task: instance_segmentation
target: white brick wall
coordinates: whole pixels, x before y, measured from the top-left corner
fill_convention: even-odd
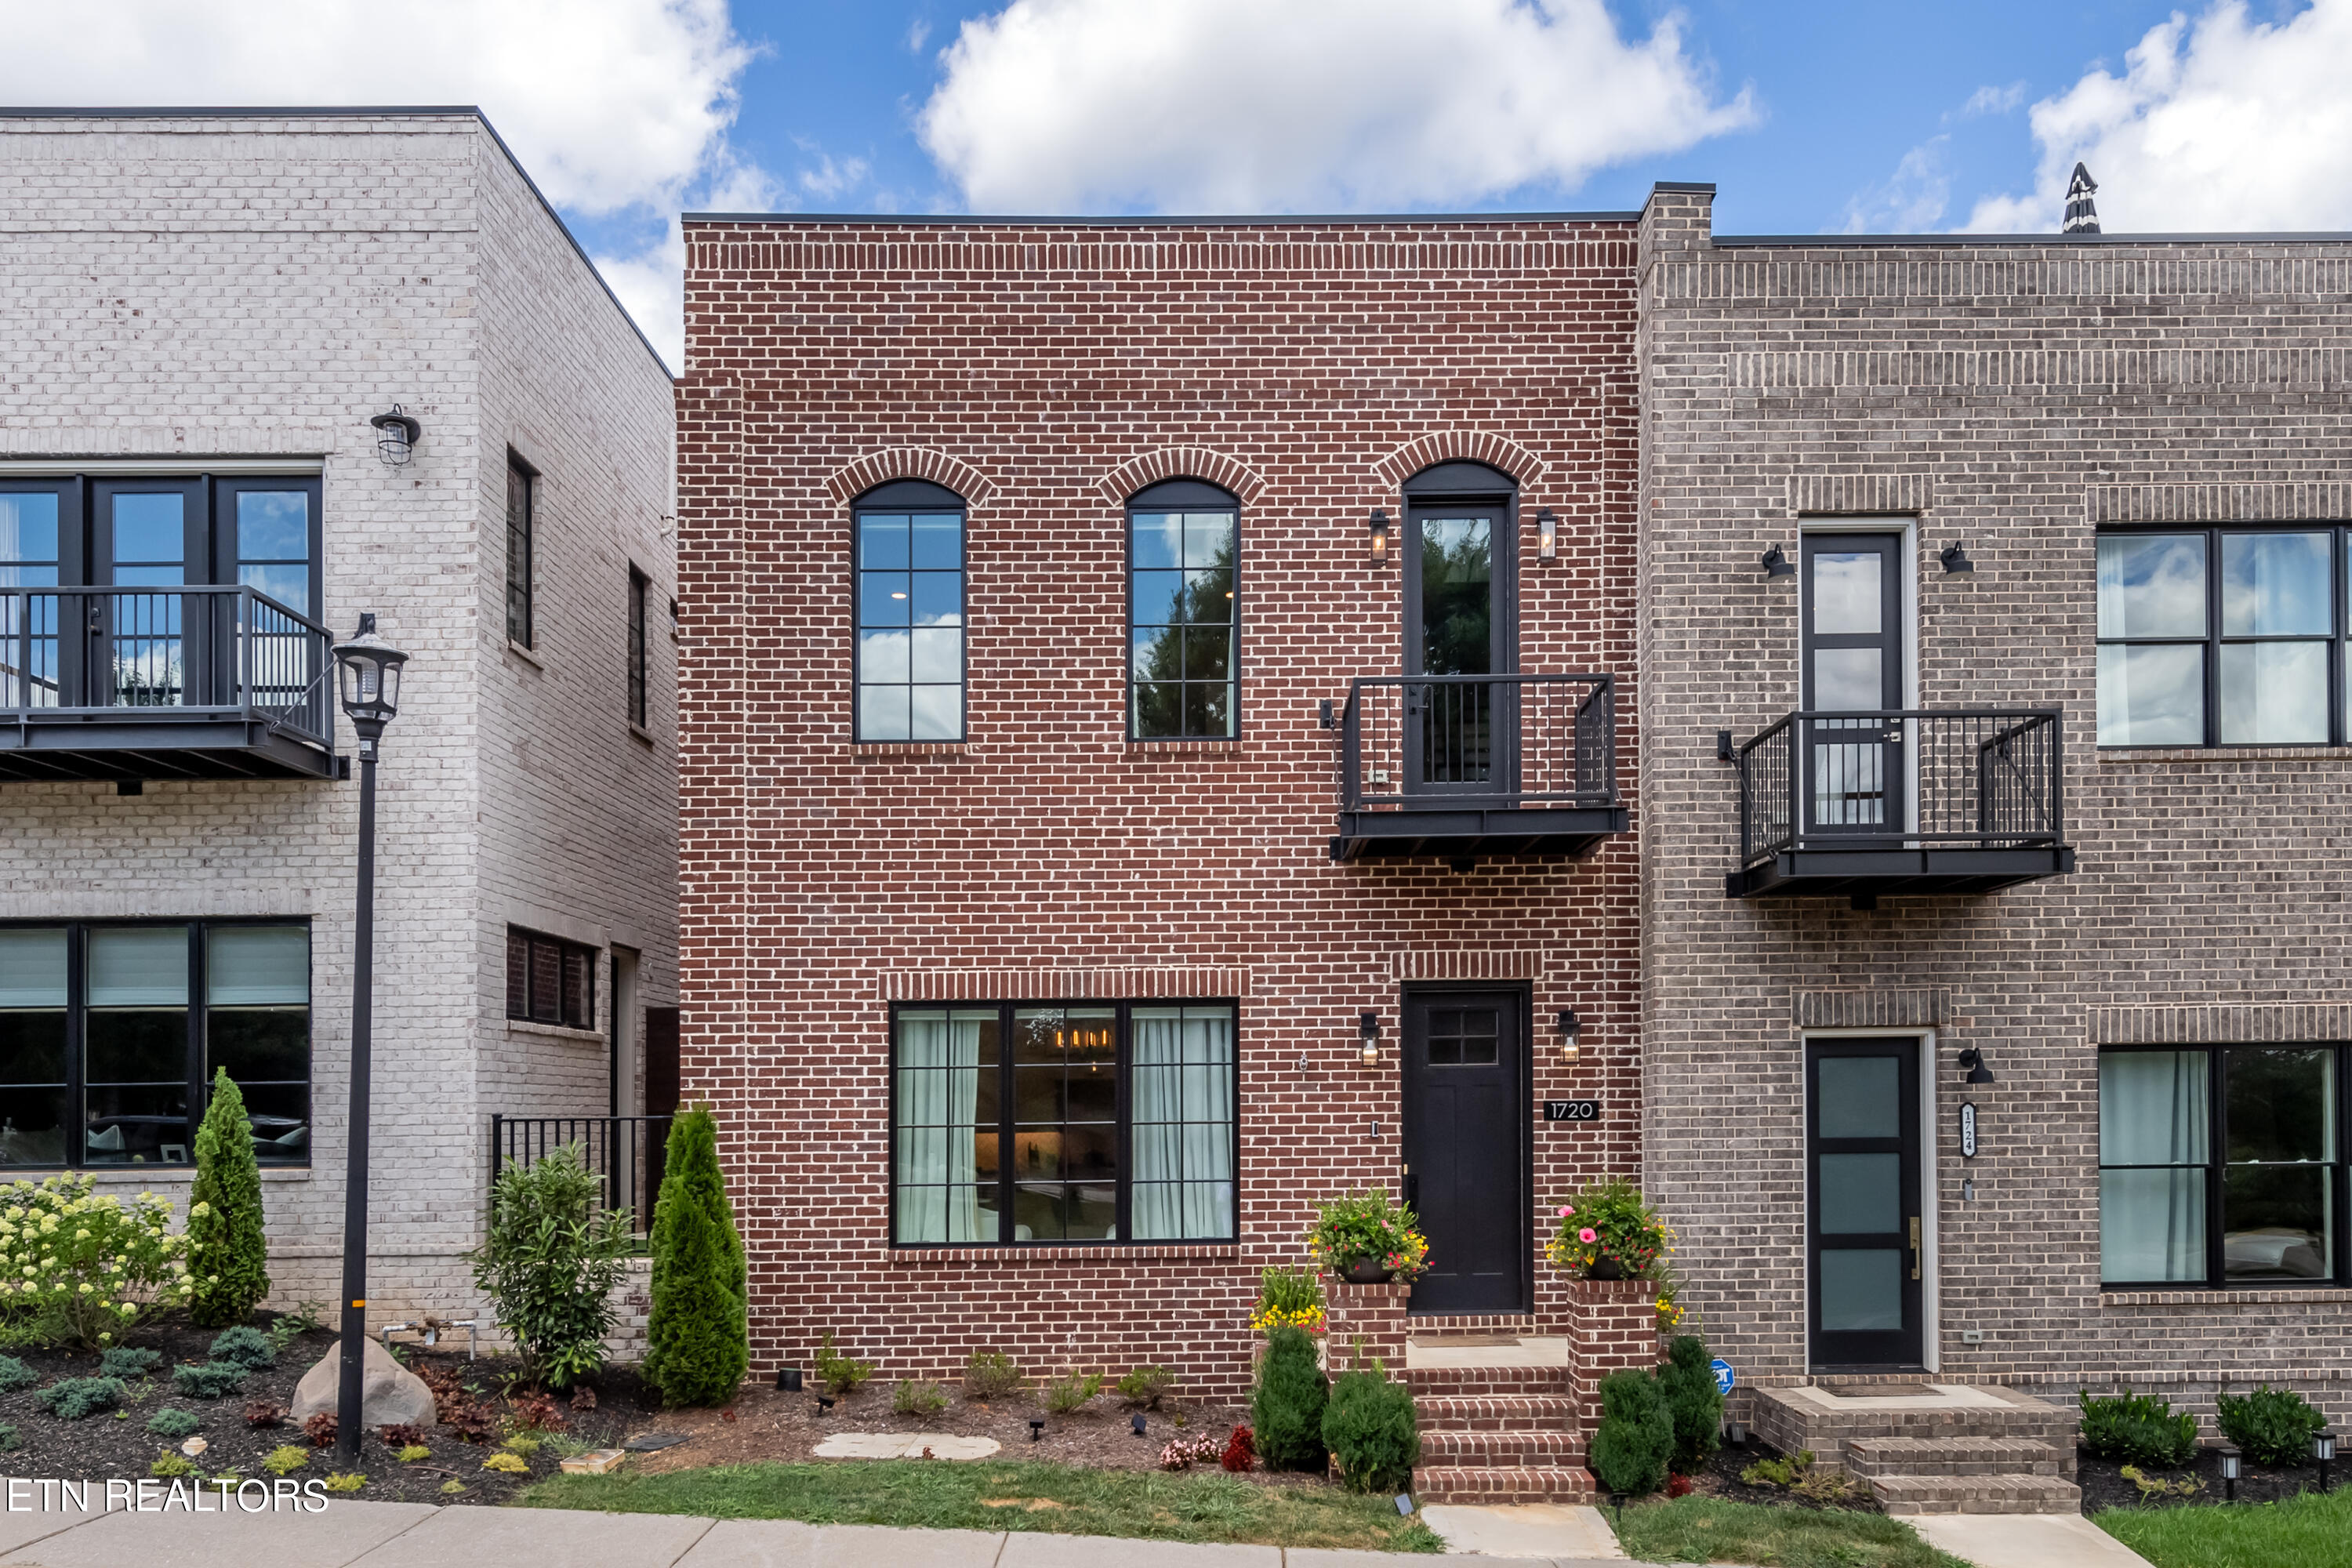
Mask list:
[[[671,594],[669,380],[497,142],[474,115],[0,117],[0,461],[88,457],[299,458],[323,463],[324,622],[341,634],[367,609],[413,659],[385,747],[379,811],[371,1314],[472,1309],[464,1270],[450,1264],[477,1232],[491,1111],[604,1111],[604,1045],[509,1032],[503,1017],[504,927],[510,919],[645,952],[640,999],[656,1005],[675,997],[671,642],[656,613],[652,743],[625,724],[625,563],[650,575],[657,613]],[[266,1179],[278,1299],[331,1299],[338,1291],[357,784],[162,783],[123,798],[109,784],[0,784],[0,919],[281,913],[313,918],[314,1166]],[[504,649],[504,467],[510,443],[544,471],[540,611],[543,671]],[[425,426],[411,465],[385,468],[365,419],[397,400]],[[140,1177],[168,1192],[187,1180],[149,1168]]]

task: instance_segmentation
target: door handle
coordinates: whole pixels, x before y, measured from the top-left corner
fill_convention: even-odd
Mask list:
[[[1417,1209],[1418,1176],[1408,1171],[1403,1177],[1403,1200],[1405,1206]]]
[[[1922,1221],[1920,1216],[1915,1215],[1909,1219],[1909,1241],[1912,1256],[1910,1277],[1913,1280],[1922,1279]]]

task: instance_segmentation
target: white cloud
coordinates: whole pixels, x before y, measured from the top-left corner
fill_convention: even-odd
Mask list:
[[[919,137],[974,210],[1224,212],[1377,209],[1473,202],[1531,184],[1570,190],[1603,165],[1679,148],[1754,121],[1748,93],[1717,102],[1705,71],[1685,50],[1678,17],[1667,16],[1645,40],[1622,38],[1601,0],[1015,0],[1000,13],[965,22],[943,58],[947,75],[919,116]]]
[[[726,0],[236,0],[236,4],[189,5],[188,0],[93,0],[71,6],[19,0],[7,5],[5,49],[0,49],[0,103],[72,106],[479,104],[550,200],[590,217],[645,209],[670,216],[686,201],[745,175],[726,145],[739,79],[755,52],[733,33]],[[654,291],[654,274],[672,261],[673,237],[635,256],[598,260],[648,335],[676,366],[680,331],[676,278]]]
[[[1901,160],[1893,177],[1885,184],[1866,189],[1849,200],[1842,231],[1851,234],[1924,233],[1941,222],[1948,202],[1951,176],[1946,156],[1950,137],[1941,133],[1911,149]]]
[[[1959,117],[1964,119],[1990,114],[2005,114],[2014,110],[2022,102],[2026,89],[2025,83],[2020,80],[2006,87],[1982,86],[1976,90],[1959,110]]]
[[[2123,76],[2095,67],[2063,93],[2034,103],[2029,119],[2042,153],[2032,194],[1987,197],[1976,205],[1966,227],[1977,232],[2051,232],[2061,226],[2066,182],[2076,161],[2084,162],[2100,185],[2096,199],[2105,233],[2352,228],[2352,0],[2319,0],[2283,23],[2253,23],[2241,0],[2224,0],[2191,22],[2179,12],[2150,30],[2126,54]]]
[[[929,37],[932,29],[929,19],[919,18],[910,24],[906,38],[906,46],[910,53],[919,53]]]

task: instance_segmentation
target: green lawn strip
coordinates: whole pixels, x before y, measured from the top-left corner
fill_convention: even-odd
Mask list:
[[[2158,1568],[2352,1568],[2352,1491],[2308,1495],[2275,1503],[2105,1510],[2093,1521]]]
[[[1969,1568],[1964,1563],[1928,1545],[1901,1521],[1879,1514],[1748,1504],[1696,1496],[1628,1505],[1618,1534],[1626,1552],[1634,1560],[1661,1563],[1732,1562],[1770,1568]],[[1604,1506],[1601,1512],[1614,1524],[1615,1512]]]
[[[848,1524],[1087,1534],[1203,1542],[1230,1542],[1436,1552],[1444,1544],[1418,1518],[1402,1518],[1388,1497],[1362,1497],[1328,1489],[1262,1486],[1219,1475],[1102,1470],[1060,1464],[880,1460],[710,1467],[650,1475],[557,1476],[534,1485],[516,1500],[522,1506]]]

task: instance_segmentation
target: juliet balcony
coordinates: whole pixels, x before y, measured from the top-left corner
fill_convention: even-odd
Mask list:
[[[1609,836],[1627,831],[1628,815],[1619,792],[1616,768],[1613,679],[1605,673],[1364,677],[1353,680],[1339,727],[1338,834],[1330,844],[1335,860],[1430,856],[1460,863],[1485,858],[1588,854]]]
[[[1850,897],[1861,904],[1882,894],[1975,894],[2074,871],[2075,852],[2064,842],[2061,713],[2050,709],[1792,712],[1730,753],[1737,767],[1740,818],[1739,863],[1726,878],[1728,897]]]
[[[335,775],[331,637],[326,629],[249,586],[36,587],[0,590],[0,780],[108,779],[131,781],[254,777],[320,778]]]

